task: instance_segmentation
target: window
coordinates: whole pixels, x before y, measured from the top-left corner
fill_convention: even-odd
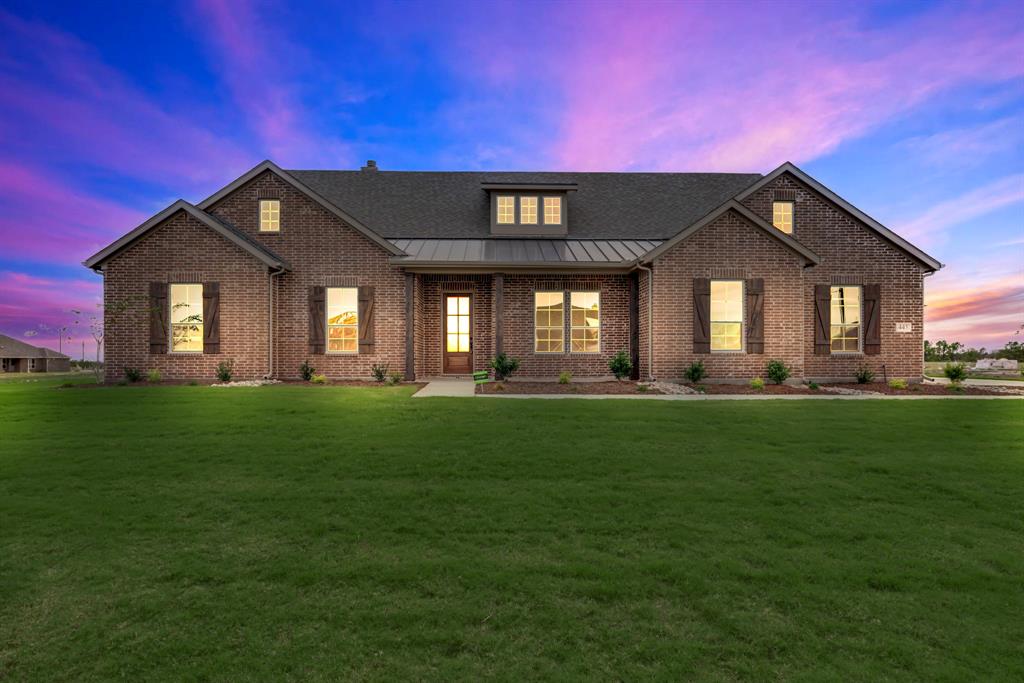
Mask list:
[[[515,197],[511,196],[497,196],[497,222],[500,224],[513,224],[515,221]]]
[[[544,197],[544,224],[561,224],[561,197]]]
[[[781,231],[788,234],[792,234],[793,230],[794,208],[794,202],[790,201],[775,201],[773,204],[773,225]]]
[[[743,280],[713,280],[710,284],[710,313],[711,351],[741,351],[743,334]]]
[[[328,353],[358,353],[358,288],[354,287],[345,288],[328,288],[326,307],[327,325]]]
[[[171,352],[203,352],[203,289],[201,284],[170,284],[171,325]]]
[[[564,292],[535,292],[535,351],[543,353],[561,353],[564,349]]]
[[[470,352],[470,296],[457,296],[447,295],[446,300],[446,350],[451,353],[460,352]]]
[[[537,224],[538,220],[538,201],[537,197],[530,197],[524,196],[520,198],[520,224]]]
[[[830,337],[831,343],[830,347],[832,353],[855,353],[860,351],[861,335],[861,286],[832,286],[831,291],[831,309],[830,313],[831,323]]]
[[[571,312],[571,352],[595,353],[600,351],[600,308],[598,292],[572,292],[570,296]]]
[[[260,232],[280,232],[280,200],[260,200]]]

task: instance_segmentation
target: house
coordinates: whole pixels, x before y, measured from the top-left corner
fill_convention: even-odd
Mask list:
[[[0,372],[70,372],[70,357],[47,348],[33,346],[9,336],[0,334]]]
[[[125,368],[158,369],[168,378],[213,377],[219,361],[233,359],[237,376],[295,378],[304,360],[331,378],[366,378],[374,364],[386,364],[410,378],[469,373],[504,351],[520,359],[520,377],[553,378],[565,370],[577,377],[607,377],[609,359],[621,350],[632,356],[635,377],[679,380],[693,361],[702,360],[712,381],[739,381],[762,375],[768,359],[781,359],[793,368],[793,377],[822,381],[851,378],[861,365],[890,377],[921,378],[924,279],[942,265],[789,162],[767,173],[386,172],[371,162],[358,171],[286,171],[267,160],[196,205],[180,200],[84,262],[104,276],[107,379],[117,379]]]

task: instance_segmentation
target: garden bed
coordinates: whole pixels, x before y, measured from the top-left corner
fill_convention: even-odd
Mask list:
[[[853,383],[843,384],[831,384],[826,386],[858,391],[870,392],[887,395],[940,395],[944,396],[967,395],[1005,395],[1010,392],[1000,390],[996,387],[989,387],[965,385],[960,386],[958,390],[954,390],[951,385],[944,384],[924,383],[910,384],[907,389],[895,389],[883,382],[871,382],[862,384]]]
[[[641,390],[639,382],[625,381],[578,382],[563,384],[552,382],[511,382],[493,382],[477,385],[476,393],[487,394],[571,394],[602,395],[659,394],[663,392],[646,387]]]
[[[761,389],[755,389],[746,384],[702,384],[695,387],[699,392],[709,395],[735,394],[754,395],[774,395],[807,394],[817,393],[804,386],[794,386],[786,384],[767,384]]]

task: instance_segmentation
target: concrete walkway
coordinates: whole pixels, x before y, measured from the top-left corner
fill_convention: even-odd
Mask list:
[[[473,397],[475,394],[475,384],[473,380],[467,379],[432,379],[421,389],[412,396],[415,398],[438,397]]]

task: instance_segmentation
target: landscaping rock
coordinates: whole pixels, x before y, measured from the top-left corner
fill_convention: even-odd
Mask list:
[[[642,383],[659,393],[671,395],[684,395],[696,394],[700,393],[691,387],[682,384],[660,381]]]
[[[824,392],[832,393],[842,395],[854,395],[877,396],[882,396],[883,394],[878,392],[852,389],[843,387],[837,387],[823,386],[819,389]]]
[[[280,380],[268,379],[260,379],[262,380],[236,381],[224,383],[217,383],[210,385],[214,387],[251,387],[275,384],[281,383]]]

